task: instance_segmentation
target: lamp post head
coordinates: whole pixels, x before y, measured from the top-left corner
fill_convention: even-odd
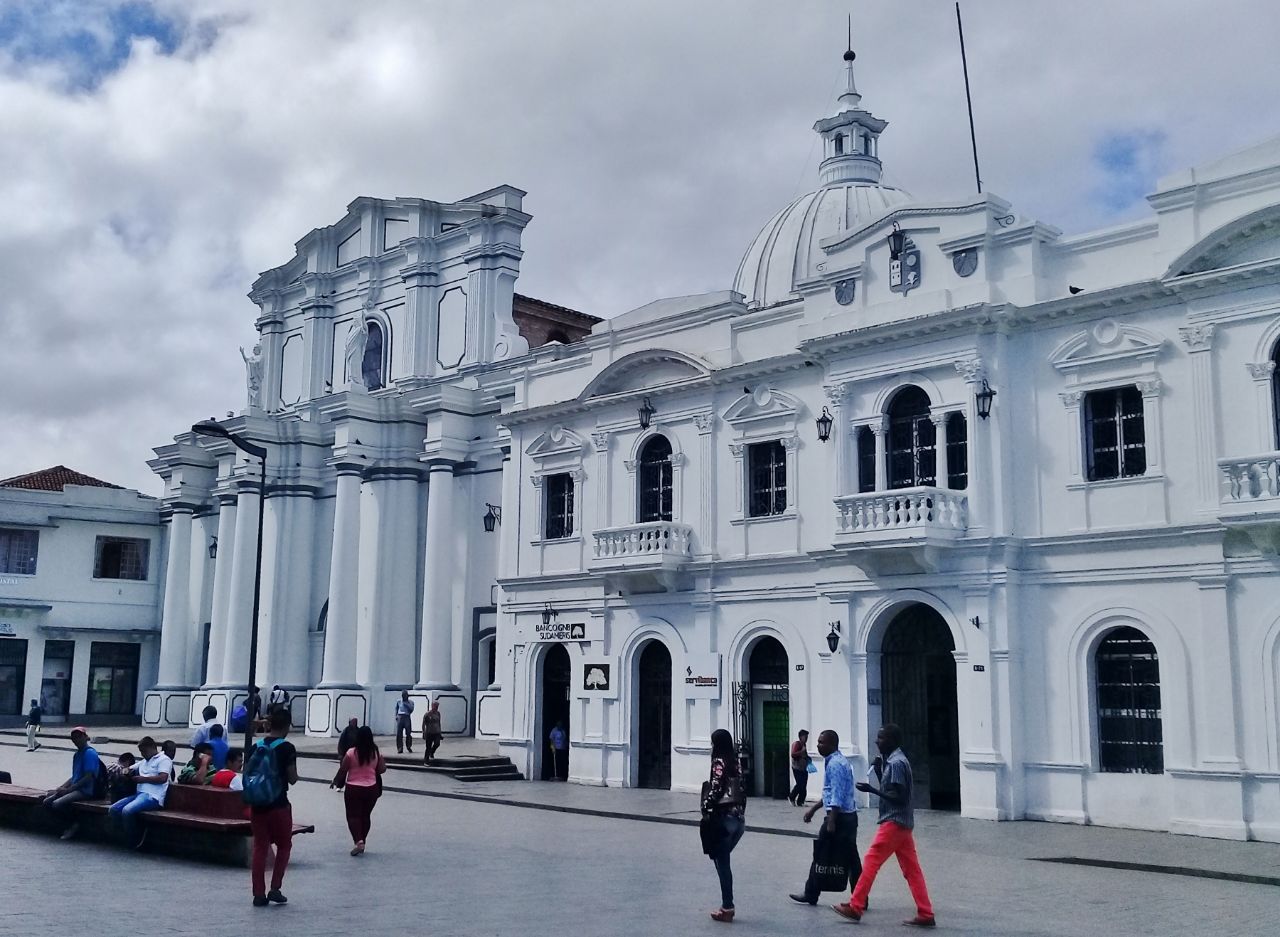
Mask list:
[[[497,524],[501,524],[501,507],[486,503],[487,510],[482,519],[485,532],[493,532]]]
[[[816,420],[817,435],[820,442],[827,442],[830,438],[833,423],[833,419],[830,414],[828,408],[824,406],[821,414]]]
[[[648,429],[651,424],[652,418],[656,412],[651,403],[650,399],[646,396],[638,410],[638,418],[641,429]]]
[[[905,246],[906,234],[902,232],[897,222],[893,222],[893,231],[888,236],[888,243],[890,250],[891,259],[897,259],[901,254]]]
[[[982,382],[982,386],[975,396],[977,407],[977,413],[979,417],[984,420],[988,419],[990,415],[992,403],[994,398],[997,394],[995,390],[991,388],[985,377]]]
[[[832,654],[836,653],[840,639],[837,629],[837,625],[833,622],[831,624],[829,633],[826,637],[826,642]]]
[[[190,430],[197,435],[225,439],[231,442],[238,449],[265,462],[267,452],[266,448],[252,443],[213,420],[207,420],[194,424]]]
[[[556,617],[556,613],[550,602],[546,602],[542,614],[542,622],[544,626],[549,625],[554,617]]]
[[[218,540],[216,536],[210,538],[210,542],[208,548],[208,557],[212,560],[216,560],[218,549]]]

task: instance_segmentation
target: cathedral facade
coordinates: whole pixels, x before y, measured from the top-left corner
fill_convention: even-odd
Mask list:
[[[881,181],[881,120],[862,104],[849,60],[844,92],[814,128],[823,146],[815,187],[766,223],[722,292],[658,300],[606,321],[517,296],[523,192],[504,186],[459,202],[358,199],[339,223],[303,237],[292,260],[254,283],[261,345],[248,357],[250,407],[222,425],[268,450],[266,484],[229,442],[182,433],[150,464],[165,480],[170,543],[158,684],[146,697],[146,724],[186,723],[209,701],[223,710],[245,694],[259,504],[265,505],[258,675],[306,700],[293,714],[309,734],[333,734],[352,714],[387,732],[398,693],[440,701],[447,732],[490,738],[533,780],[553,772],[547,736],[557,721],[569,731],[569,778],[579,783],[697,790],[716,727],[735,731],[755,795],[783,796],[791,781],[785,751],[797,730],[835,728],[856,768],[865,772],[878,724],[901,724],[916,773],[919,805],[990,819],[1034,818],[1280,841],[1280,224],[1280,143],[1271,142],[1160,181],[1146,220],[1071,238],[991,193],[925,201]]]

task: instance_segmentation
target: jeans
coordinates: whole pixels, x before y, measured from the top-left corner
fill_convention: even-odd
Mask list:
[[[836,815],[834,833],[828,833],[825,818],[819,830],[817,839],[824,843],[831,838],[847,845],[850,858],[850,867],[849,884],[851,888],[856,886],[862,871],[862,865],[856,845],[857,824],[858,818],[857,813],[841,813]],[[811,877],[806,883],[804,893],[809,900],[816,901],[820,894]]]
[[[424,739],[425,752],[424,757],[424,763],[434,758],[436,752],[440,746],[442,741],[442,736],[434,735],[436,736],[425,736]]]
[[[802,805],[807,797],[807,793],[808,773],[807,769],[797,769],[793,767],[792,771],[795,784],[790,793],[790,800]]]
[[[126,835],[130,842],[136,842],[139,838],[137,814],[144,811],[159,809],[162,805],[147,793],[137,793],[131,797],[127,797],[113,803],[109,809],[109,814],[119,817]]]
[[[250,817],[253,839],[251,869],[252,893],[255,898],[266,896],[265,871],[268,849],[273,844],[276,849],[276,858],[272,869],[271,890],[278,890],[281,886],[291,852],[293,822],[291,805],[252,811]]]
[[[413,731],[411,722],[411,718],[407,715],[402,715],[397,718],[397,732],[396,737],[397,751],[400,752],[406,749],[410,752],[412,752]]]
[[[73,789],[62,794],[51,793],[44,798],[43,805],[56,812],[62,812],[78,801],[91,799],[90,793],[80,789]]]
[[[730,855],[745,831],[745,819],[725,813],[719,819],[723,826],[722,838],[716,851],[711,857],[718,875],[721,889],[721,908],[731,911],[734,907],[733,882]]]
[[[850,902],[853,908],[860,912],[865,910],[868,896],[880,868],[890,855],[896,855],[899,865],[916,905],[919,916],[932,919],[933,912],[922,870],[919,864],[912,831],[892,821],[887,821],[880,824],[866,855],[865,865],[854,889]]]

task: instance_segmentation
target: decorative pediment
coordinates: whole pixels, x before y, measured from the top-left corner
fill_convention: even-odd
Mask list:
[[[654,349],[632,353],[613,362],[594,378],[578,396],[580,400],[622,392],[644,390],[706,376],[712,371],[706,362],[685,353],[662,349]]]
[[[1221,269],[1272,260],[1280,260],[1280,206],[1272,205],[1222,226],[1203,238],[1173,262],[1166,273],[1166,278],[1195,275]]]
[[[584,439],[575,432],[557,424],[536,438],[525,451],[533,459],[544,459],[556,456],[580,456],[584,450]]]
[[[739,398],[723,415],[723,420],[741,431],[749,429],[754,424],[768,422],[790,426],[795,424],[804,405],[794,396],[763,384]]]
[[[1067,372],[1091,365],[1124,360],[1146,361],[1154,359],[1165,344],[1165,339],[1152,331],[1106,318],[1072,336],[1055,348],[1049,357],[1050,362],[1057,370]]]

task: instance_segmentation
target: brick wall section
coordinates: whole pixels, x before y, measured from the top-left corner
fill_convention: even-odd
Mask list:
[[[589,334],[592,326],[602,320],[596,317],[534,298],[516,294],[513,301],[513,318],[521,334],[528,342],[531,349],[547,344],[550,340],[555,339],[566,344],[580,340]]]

